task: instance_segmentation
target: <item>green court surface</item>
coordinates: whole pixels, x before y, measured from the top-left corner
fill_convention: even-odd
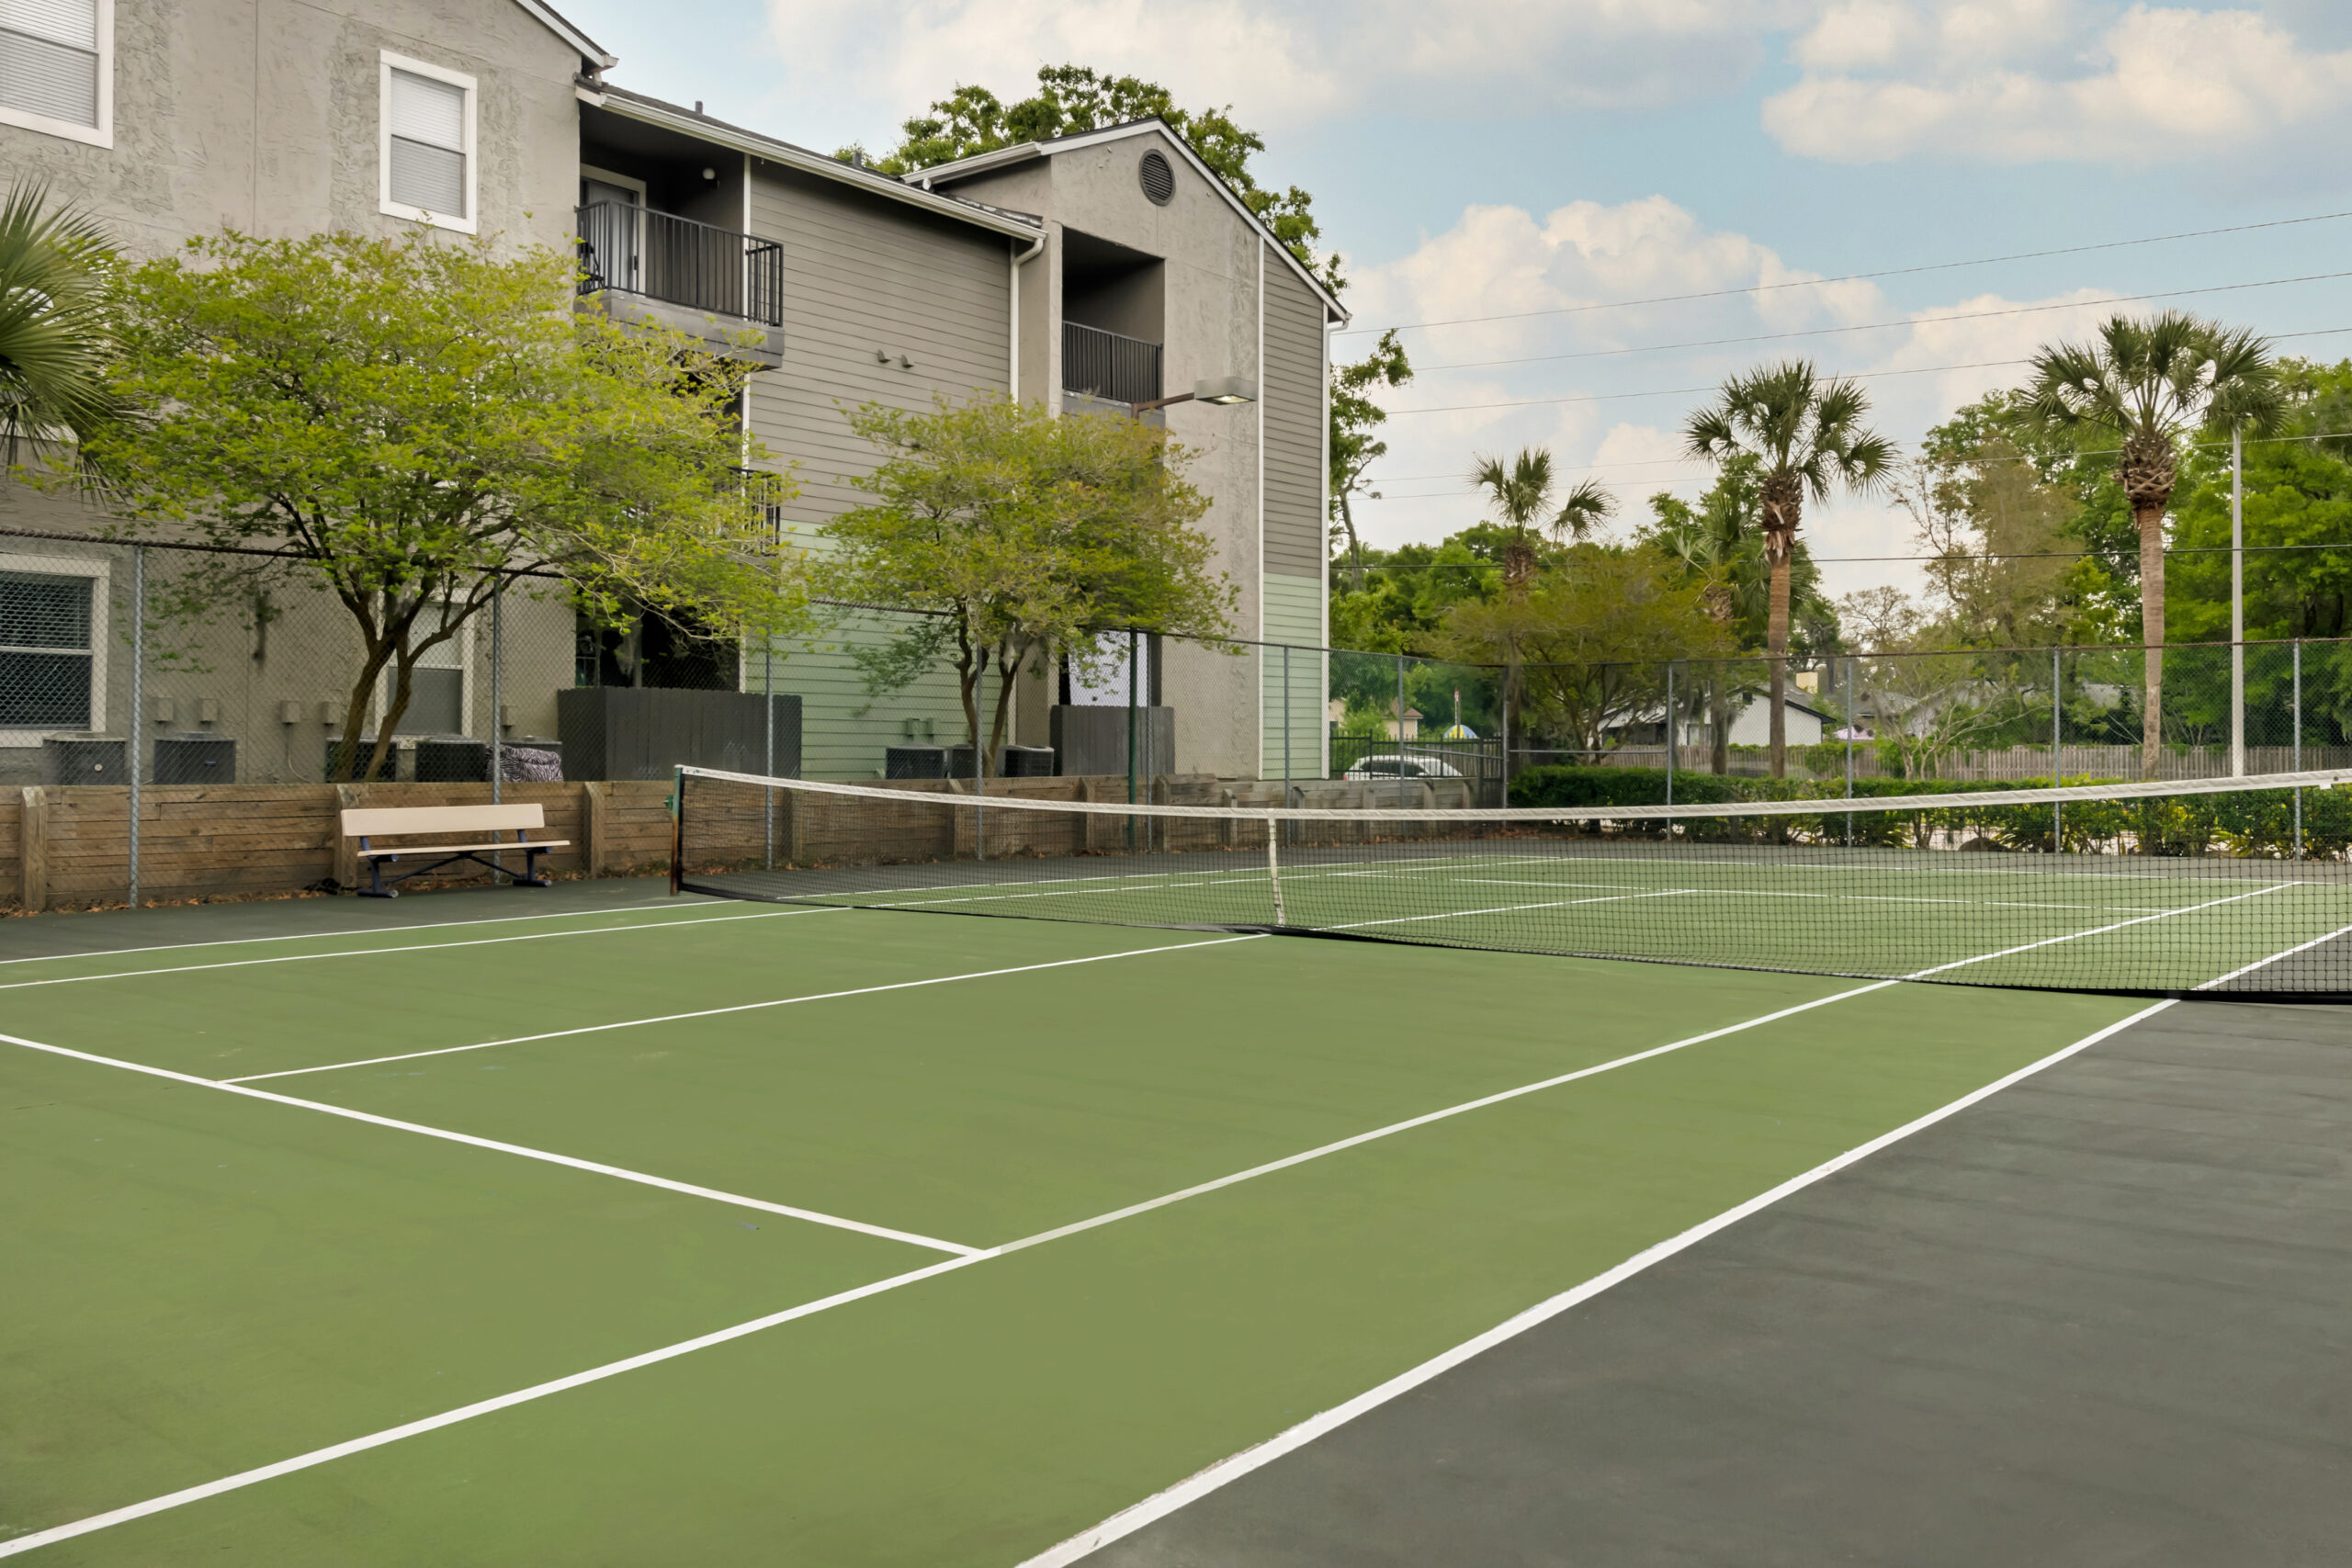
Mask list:
[[[452,923],[0,964],[0,1555],[54,1564],[792,1563],[1012,1566],[1223,1457],[1266,1439],[1702,1223],[2131,1015],[2137,1001],[1363,943],[850,909],[702,903],[468,925],[475,896],[450,896]],[[319,905],[320,931],[350,925],[349,905]]]

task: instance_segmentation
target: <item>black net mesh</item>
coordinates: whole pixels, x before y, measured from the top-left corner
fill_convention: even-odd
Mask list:
[[[1031,780],[1019,796],[974,795],[963,782],[860,787],[689,769],[679,773],[676,882],[683,889],[738,898],[1171,928],[1278,931],[1438,945],[1883,978],[2125,993],[2343,997],[2352,987],[2352,773],[2308,773],[2267,778],[1727,805],[1329,810],[1143,805],[1084,799],[1085,781]]]

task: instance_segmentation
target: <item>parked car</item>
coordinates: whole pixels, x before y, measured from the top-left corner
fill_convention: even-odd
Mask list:
[[[1397,777],[1400,772],[1405,778],[1461,779],[1465,776],[1450,764],[1436,758],[1408,757],[1401,758],[1395,754],[1374,754],[1363,757],[1348,769],[1342,776],[1346,780],[1358,782]]]

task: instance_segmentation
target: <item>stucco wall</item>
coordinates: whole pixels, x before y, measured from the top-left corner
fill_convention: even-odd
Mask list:
[[[0,162],[12,175],[45,179],[107,221],[134,253],[152,254],[225,225],[265,235],[301,234],[335,227],[386,231],[402,221],[379,214],[379,51],[387,50],[479,78],[477,203],[484,230],[559,243],[567,231],[577,180],[576,51],[510,0],[374,0],[367,6],[282,0],[179,0],[116,6],[113,148],[102,148],[0,124]]]
[[[1263,288],[1260,235],[1165,137],[1154,132],[1076,150],[952,184],[953,195],[1046,217],[1055,241],[1035,265],[1051,310],[1034,313],[1025,294],[1023,324],[1024,378],[1032,363],[1048,364],[1059,393],[1060,230],[1070,228],[1165,260],[1161,275],[1165,388],[1181,392],[1203,378],[1239,374],[1262,382],[1261,299]],[[1203,526],[1216,544],[1214,565],[1238,589],[1234,629],[1246,638],[1261,637],[1261,406],[1214,407],[1186,402],[1166,410],[1167,428],[1193,455],[1190,475],[1213,499]],[[1259,661],[1170,642],[1166,656],[1164,695],[1176,711],[1179,768],[1230,774],[1257,773],[1261,753]],[[1140,188],[1136,169],[1146,152],[1156,149],[1168,158],[1175,173],[1175,193],[1166,208],[1150,203]],[[1046,395],[1024,379],[1023,396]]]

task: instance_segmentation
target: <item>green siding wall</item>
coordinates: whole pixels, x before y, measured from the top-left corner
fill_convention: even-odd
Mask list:
[[[1290,645],[1287,714],[1290,777],[1320,777],[1325,771],[1325,699],[1327,683],[1322,636],[1324,583],[1321,578],[1269,572],[1264,580],[1264,642]],[[1285,709],[1283,653],[1279,647],[1260,649],[1262,722],[1261,776],[1275,780],[1284,776]]]

